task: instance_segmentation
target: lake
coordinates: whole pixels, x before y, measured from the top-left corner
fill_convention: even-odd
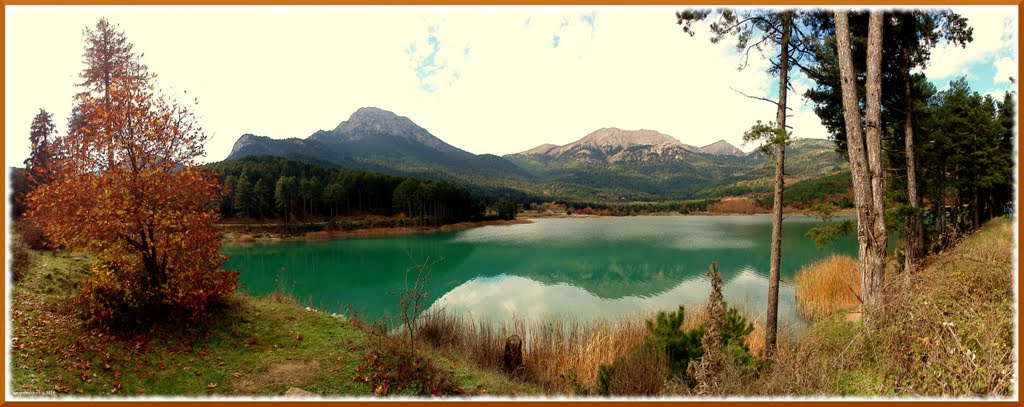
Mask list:
[[[705,302],[711,290],[706,273],[711,263],[718,260],[727,303],[746,308],[763,321],[767,298],[771,225],[771,216],[649,216],[635,217],[534,219],[534,223],[483,227],[457,232],[394,237],[261,243],[223,246],[222,253],[230,257],[225,268],[242,270],[240,278],[243,290],[257,296],[272,293],[278,284],[303,303],[330,312],[356,310],[369,319],[398,313],[398,298],[393,294],[405,287],[406,270],[415,263],[432,262],[428,303],[451,312],[466,312],[479,319],[498,321],[516,316],[591,319],[597,317],[611,319],[662,310],[673,310],[679,305],[693,306]],[[835,253],[857,256],[856,236],[849,236],[821,250],[803,235],[820,221],[798,215],[784,220],[779,311],[781,327],[799,331],[805,322],[796,314],[792,279],[799,267]]]

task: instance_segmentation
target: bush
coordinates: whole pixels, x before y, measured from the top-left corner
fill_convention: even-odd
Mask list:
[[[680,305],[677,311],[670,313],[662,311],[657,314],[654,320],[647,320],[648,336],[644,345],[663,349],[667,358],[667,362],[669,369],[673,375],[683,375],[691,360],[700,358],[703,354],[703,350],[701,346],[701,339],[704,333],[703,327],[698,327],[689,331],[682,329],[685,318],[685,309]]]
[[[91,276],[84,281],[75,302],[84,319],[89,323],[108,330],[137,327],[168,317],[179,320],[197,320],[203,318],[208,307],[218,304],[235,290],[239,273],[222,270],[208,272],[204,267],[179,270],[166,276],[163,282],[148,282],[140,271],[142,267],[135,258],[127,257],[117,258],[101,253],[99,261],[91,267]]]
[[[366,354],[357,369],[354,381],[361,381],[370,384],[376,396],[381,396],[407,393],[436,396],[461,394],[461,390],[455,381],[452,373],[439,368],[431,361],[423,357],[396,350],[393,346],[385,346],[385,349],[377,349]]]
[[[732,366],[737,367],[744,373],[750,373],[760,367],[760,363],[752,354],[746,340],[750,333],[754,331],[754,325],[746,320],[736,308],[727,307],[726,319],[723,331],[723,342],[724,346],[723,351],[727,360]]]
[[[685,387],[691,387],[696,383],[687,369],[691,362],[699,362],[704,355],[702,340],[706,332],[705,325],[708,321],[702,321],[695,327],[689,330],[684,329],[685,309],[681,305],[676,312],[659,312],[654,319],[647,321],[648,334],[641,346],[610,364],[601,365],[598,372],[597,391],[599,395],[654,395],[659,393],[669,374]],[[721,337],[725,359],[734,373],[749,374],[760,368],[760,362],[752,356],[746,341],[748,335],[754,330],[754,326],[737,309],[727,307]]]
[[[749,354],[749,349],[745,342],[746,337],[754,330],[754,326],[744,318],[736,308],[726,306],[727,310],[725,322],[722,337],[723,344],[727,346],[734,344],[741,349],[745,351]]]

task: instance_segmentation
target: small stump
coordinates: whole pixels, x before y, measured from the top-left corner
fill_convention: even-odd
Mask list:
[[[505,371],[510,374],[517,374],[522,370],[523,364],[522,339],[517,335],[513,335],[506,340],[503,358],[503,367]]]

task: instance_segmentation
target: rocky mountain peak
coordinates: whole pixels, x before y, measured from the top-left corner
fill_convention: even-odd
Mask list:
[[[267,137],[263,137],[254,135],[249,133],[244,134],[235,142],[229,155],[237,152],[250,145],[258,143],[260,139],[267,139]]]
[[[349,142],[357,142],[363,140],[372,140],[378,138],[389,138],[402,139],[415,143],[422,144],[439,151],[453,153],[465,153],[439,139],[407,117],[398,115],[392,112],[375,107],[362,107],[357,110],[346,120],[340,123],[333,131],[317,133],[310,138]]]
[[[589,134],[571,145],[581,145],[590,147],[607,148],[623,148],[640,145],[656,146],[664,144],[679,145],[683,144],[678,140],[668,135],[663,134],[656,131],[643,129],[639,130],[624,130],[613,127],[599,129]]]
[[[716,142],[702,147],[700,148],[708,154],[737,156],[739,157],[746,156],[747,154],[735,146],[724,140],[720,140]]]
[[[370,130],[381,131],[391,133],[408,133],[418,131],[426,131],[418,126],[405,116],[399,116],[392,112],[374,107],[362,107],[353,113],[347,120],[340,123],[335,129],[335,131],[342,132],[349,132],[359,130]]]

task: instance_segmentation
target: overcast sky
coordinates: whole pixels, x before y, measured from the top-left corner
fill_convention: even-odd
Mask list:
[[[545,143],[568,144],[601,127],[658,130],[689,144],[704,145],[723,139],[749,152],[754,146],[741,146],[742,132],[757,120],[775,120],[773,105],[749,99],[729,89],[775,99],[773,80],[764,71],[766,61],[755,55],[743,71],[731,40],[712,45],[703,27],[691,38],[675,24],[674,7],[483,7],[471,8],[387,7],[73,7],[6,6],[6,165],[19,165],[29,155],[28,128],[39,107],[53,113],[59,131],[63,135],[82,67],[83,29],[105,16],[120,26],[166,92],[199,100],[200,123],[210,137],[204,162],[223,160],[240,134],[249,133],[277,138],[306,137],[319,129],[332,129],[363,105],[379,107],[406,116],[446,142],[473,153],[509,154]],[[965,74],[974,90],[1001,96],[1014,87],[1007,78],[1018,75],[1017,7],[958,7],[974,29],[974,41],[964,49],[942,46],[934,51],[926,74],[941,89]],[[826,138],[826,132],[803,97],[790,97],[795,116],[789,120],[796,137]],[[800,93],[810,84],[799,76],[795,87]]]

